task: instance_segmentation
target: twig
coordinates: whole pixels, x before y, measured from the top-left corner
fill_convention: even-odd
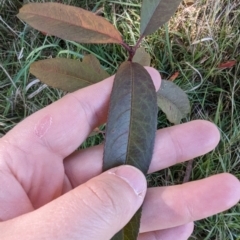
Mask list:
[[[132,50],[130,46],[124,42],[122,42],[121,45],[130,53]]]
[[[135,47],[134,48],[135,53],[141,43],[144,37],[145,36],[141,36],[137,42]]]
[[[183,181],[183,183],[189,182],[191,176],[193,165],[193,160],[189,160],[191,161],[188,161],[186,168],[185,175]]]
[[[128,61],[132,61],[133,58],[136,52],[144,37],[145,36],[141,36],[134,47],[129,46],[129,45],[124,42],[121,44],[124,48],[128,51],[129,55]]]

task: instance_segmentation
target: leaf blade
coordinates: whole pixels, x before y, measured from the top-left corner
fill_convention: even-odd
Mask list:
[[[156,92],[151,78],[147,71],[140,65],[136,63],[126,62],[120,66],[115,78],[111,97],[110,101],[109,114],[106,133],[106,139],[104,151],[104,160],[103,171],[123,164],[129,164],[139,168],[142,172],[147,173],[148,167],[143,165],[132,158],[135,151],[141,160],[151,162],[151,150],[147,152],[140,149],[153,149],[153,145],[157,122],[157,117]],[[138,142],[139,146],[134,146],[134,142]]]
[[[140,222],[142,210],[142,207],[140,207],[133,217],[131,219],[128,224],[124,227],[125,228],[121,230],[110,240],[136,240],[139,233],[138,229],[140,228]]]
[[[141,48],[138,48],[132,60],[134,62],[141,64],[143,66],[150,66],[151,61],[151,57],[149,53],[147,53],[143,47],[139,47]]]
[[[158,92],[157,91],[157,96],[158,100],[157,100],[159,108],[166,114],[168,119],[171,123],[178,124],[179,124],[182,118],[186,117],[186,116],[190,111],[190,103],[187,96],[184,91],[171,81],[163,80],[160,88]]]
[[[76,60],[60,58],[41,60],[33,63],[30,67],[30,72],[38,78],[42,82],[52,87],[61,89],[68,92],[72,92],[81,88],[86,87],[90,85],[98,82],[110,76],[109,74],[101,68],[101,66],[99,62],[94,55],[91,54],[84,57],[82,62]],[[89,58],[92,62],[92,65],[89,64]]]
[[[83,9],[58,3],[33,3],[27,4],[21,8],[17,16],[39,31],[65,39],[83,43],[122,43],[122,39],[120,34],[113,25],[103,18]]]
[[[150,34],[157,30],[157,29],[168,21],[177,9],[182,0],[143,0],[142,8],[141,13],[141,31],[140,29],[141,36],[145,36]]]
[[[148,170],[151,161],[155,138],[155,134],[157,127],[157,106],[156,91],[151,78],[147,71],[142,66],[137,63],[125,62],[120,67],[116,75],[111,96],[106,132],[106,140],[104,148],[103,167],[103,171],[107,170],[114,167],[125,164],[131,165],[136,167],[146,174]],[[141,209],[138,210],[138,211],[124,229],[115,235],[111,240],[133,240],[137,239],[140,225]]]

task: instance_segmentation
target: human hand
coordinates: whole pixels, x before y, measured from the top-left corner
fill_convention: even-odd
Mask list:
[[[126,224],[141,205],[146,194],[143,209],[139,240],[150,240],[154,239],[169,240],[175,239],[184,240],[189,237],[193,229],[193,221],[201,219],[225,210],[237,203],[240,197],[240,185],[238,180],[230,174],[221,174],[197,181],[175,186],[154,188],[146,190],[146,180],[140,171],[130,166],[123,166],[101,173],[102,165],[103,146],[99,145],[85,150],[75,151],[93,129],[106,121],[107,112],[113,77],[89,87],[67,95],[60,100],[32,115],[20,123],[0,140],[0,240],[18,240],[45,239],[72,240],[76,239],[87,240],[108,240]],[[215,147],[219,140],[219,132],[213,124],[205,121],[195,121],[157,131],[154,153],[149,172],[153,172],[207,153]],[[151,68],[147,68],[155,82],[156,88],[160,87],[160,78],[158,72]]]

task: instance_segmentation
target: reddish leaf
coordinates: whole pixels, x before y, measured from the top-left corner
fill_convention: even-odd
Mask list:
[[[231,68],[236,65],[236,61],[234,60],[229,60],[231,61],[224,62],[218,65],[218,68],[222,69],[223,68]]]
[[[87,11],[83,9],[58,3],[50,3],[31,3],[26,5],[21,8],[19,13],[17,16],[21,19],[25,21],[30,25],[40,31],[65,39],[79,42],[84,43],[117,43],[122,44],[122,39],[120,34],[113,25],[103,18],[95,15],[94,13]]]
[[[125,62],[119,68],[115,77],[112,91],[110,101],[108,118],[106,130],[106,140],[104,149],[103,166],[103,171],[124,164],[135,166],[145,174],[147,173],[151,160],[152,156],[157,126],[157,112],[158,114],[156,91],[152,81],[151,77],[144,67],[137,63],[129,62]],[[140,224],[141,210],[139,210],[133,217],[126,227],[115,235],[111,240],[136,240],[138,235]]]
[[[104,150],[103,169],[104,171],[111,168],[124,164],[132,165],[140,169],[146,175],[151,160],[157,122],[157,101],[156,92],[151,77],[144,67],[137,63],[129,62],[124,62],[117,71],[115,78],[110,100],[109,112],[106,130],[106,141]]]
[[[169,78],[169,81],[175,81],[178,77],[180,73],[181,72],[177,71]]]

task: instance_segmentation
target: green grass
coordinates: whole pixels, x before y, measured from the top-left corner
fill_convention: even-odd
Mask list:
[[[169,78],[175,71],[180,71],[180,76],[174,81],[187,92],[191,102],[192,110],[190,116],[185,121],[197,119],[204,119],[216,123],[221,133],[221,141],[216,150],[204,156],[194,160],[191,180],[201,179],[214,174],[224,172],[229,172],[240,178],[240,46],[240,36],[239,32],[240,18],[240,6],[237,0],[196,0],[195,5],[186,8],[183,4],[170,23],[143,41],[143,45],[152,56],[152,66],[159,70],[165,79]],[[61,40],[55,37],[47,37],[18,20],[15,16],[22,2],[14,0],[6,0],[2,7],[0,2],[0,134],[3,135],[23,119],[29,115],[62,97],[64,92],[50,88],[45,88],[38,93],[36,91],[42,88],[42,84],[38,82],[32,85],[28,85],[36,78],[29,74],[29,65],[36,60],[59,56],[73,58],[80,58],[86,53],[92,52],[97,56],[104,68],[111,74],[115,72],[119,65],[126,57],[126,53],[120,46],[112,45],[84,45]],[[105,17],[115,25],[122,33],[126,42],[133,45],[139,37],[140,0],[88,1],[63,0],[62,2],[82,7],[91,11],[102,10]],[[196,222],[195,231],[190,239],[233,240],[240,239],[240,204],[230,210],[204,220]],[[151,185],[170,185],[182,183],[185,174],[186,164],[180,164],[153,174],[148,178]],[[219,69],[217,65],[228,60],[235,60],[236,64],[232,69]],[[89,139],[84,143],[83,148],[99,143],[102,139],[101,135]],[[159,113],[159,128],[170,126],[164,115]]]

